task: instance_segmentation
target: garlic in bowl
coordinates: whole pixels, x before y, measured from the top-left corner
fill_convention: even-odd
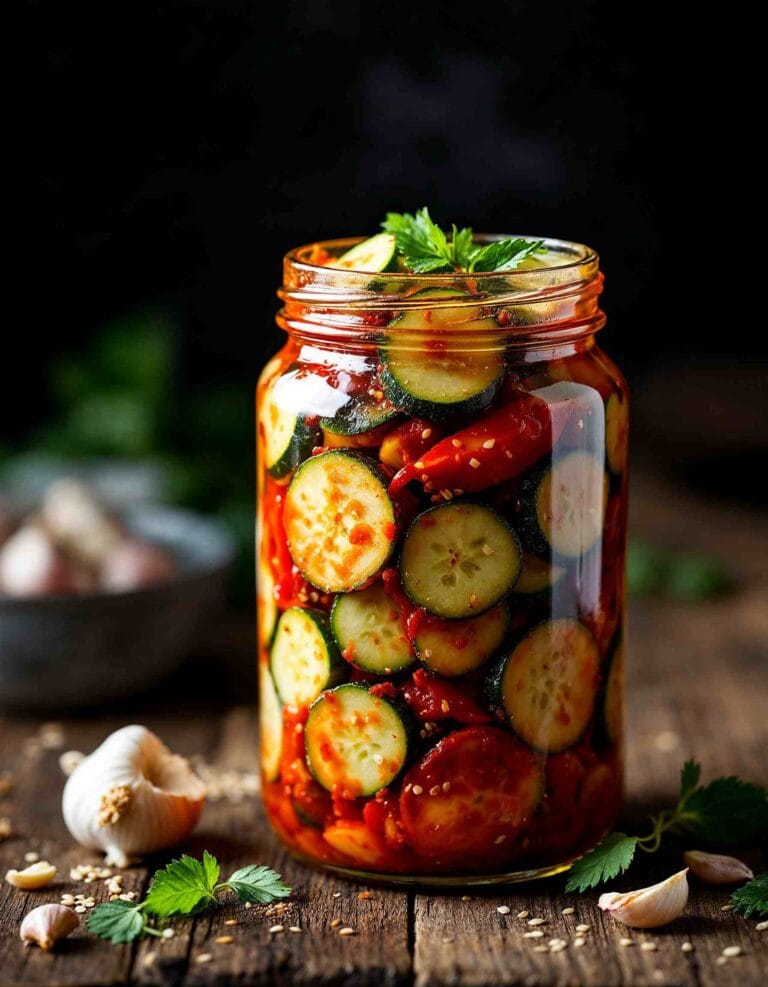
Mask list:
[[[199,820],[206,796],[205,784],[196,776],[186,759],[172,753],[155,734],[142,725],[130,725],[115,731],[89,756],[82,761],[69,777],[64,790],[62,805],[64,820],[74,839],[84,847],[103,850],[107,863],[122,868],[142,855],[171,847],[185,839]]]

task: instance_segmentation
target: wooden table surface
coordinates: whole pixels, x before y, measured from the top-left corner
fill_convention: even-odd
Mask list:
[[[5,884],[0,887],[0,987],[136,985],[393,985],[497,987],[508,985],[632,985],[763,985],[768,973],[768,934],[756,932],[755,923],[723,909],[728,892],[704,889],[694,881],[687,915],[662,931],[629,933],[596,909],[597,895],[565,896],[563,876],[534,884],[471,894],[422,894],[373,888],[371,896],[359,897],[365,888],[321,875],[292,862],[269,833],[257,797],[209,802],[196,835],[184,849],[199,855],[207,847],[221,859],[225,872],[249,862],[264,862],[276,867],[295,888],[288,911],[279,917],[232,903],[195,920],[177,921],[175,938],[116,948],[80,931],[51,955],[22,947],[17,937],[20,918],[34,905],[68,892],[107,896],[104,883],[84,885],[69,881],[69,868],[97,857],[74,846],[61,821],[59,755],[64,747],[90,751],[109,731],[127,722],[144,722],[178,752],[201,755],[218,769],[253,772],[256,762],[256,734],[248,674],[238,669],[234,639],[222,667],[203,657],[161,693],[101,714],[56,715],[64,736],[40,730],[41,720],[0,714],[0,769],[12,772],[13,788],[0,802],[0,815],[10,818],[14,835],[0,844],[0,872],[22,865],[24,853],[34,850],[57,865],[61,880],[41,893],[22,893]],[[755,514],[718,508],[639,478],[635,484],[633,534],[651,536],[666,546],[691,547],[719,555],[741,582],[737,593],[699,606],[660,600],[638,602],[631,607],[627,814],[629,818],[674,795],[682,759],[693,755],[703,763],[706,777],[732,772],[761,783],[768,781],[768,661],[768,523]],[[630,888],[662,877],[681,865],[678,857],[647,860],[646,866],[617,887]],[[523,939],[526,921],[515,916],[522,909],[547,920],[545,940]],[[151,870],[139,866],[125,872],[125,888],[145,889]],[[569,947],[553,955],[535,950],[552,935],[569,940]],[[572,946],[577,923],[591,925],[584,947]],[[743,955],[718,964],[723,947],[739,944]],[[357,932],[343,939],[331,924],[336,917]],[[618,938],[629,934],[636,945],[622,949]],[[233,944],[215,943],[221,934],[233,934]],[[683,941],[694,943],[693,952],[681,952]],[[641,950],[642,942],[656,943],[656,951]],[[560,914],[570,904],[577,909],[572,917]],[[287,931],[269,934],[278,921]]]

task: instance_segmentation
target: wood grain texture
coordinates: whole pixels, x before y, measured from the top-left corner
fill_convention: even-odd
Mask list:
[[[0,987],[103,987],[120,984],[147,987],[222,987],[234,985],[481,987],[570,987],[762,987],[768,968],[768,933],[756,933],[755,922],[723,910],[728,890],[705,890],[693,880],[687,915],[669,928],[646,933],[626,931],[596,909],[597,895],[565,896],[563,878],[485,893],[474,890],[468,902],[458,894],[416,894],[372,888],[372,897],[359,898],[362,888],[306,869],[283,853],[266,826],[258,798],[208,803],[198,831],[184,849],[198,856],[207,847],[219,857],[225,875],[244,863],[265,862],[279,869],[296,891],[283,914],[227,900],[220,908],[195,920],[173,922],[174,938],[118,948],[96,940],[82,929],[51,956],[20,946],[17,926],[29,907],[67,891],[107,894],[104,885],[75,886],[68,878],[69,866],[98,858],[73,846],[60,818],[61,777],[57,750],[48,750],[36,740],[40,721],[0,715],[0,768],[13,771],[13,792],[0,800],[0,815],[12,818],[16,835],[0,844],[0,872],[23,865],[23,853],[33,849],[59,866],[60,881],[34,897],[0,884]],[[705,777],[732,772],[768,784],[768,721],[765,710],[768,687],[768,524],[759,517],[720,509],[660,486],[644,486],[636,481],[635,530],[662,543],[714,552],[742,579],[737,593],[702,606],[655,600],[634,604],[630,616],[627,825],[642,821],[642,812],[675,796],[681,762],[691,755],[703,762]],[[253,771],[256,761],[256,723],[251,705],[220,708],[198,684],[177,701],[155,695],[138,708],[128,705],[103,715],[63,717],[64,747],[91,750],[111,729],[130,721],[144,722],[180,753],[201,755],[220,769]],[[622,888],[656,881],[680,866],[679,851],[643,861]],[[168,860],[160,856],[126,872],[125,887],[144,890],[150,870]],[[544,939],[526,939],[527,921],[515,916],[522,910],[546,919]],[[554,955],[536,950],[554,936],[568,941],[567,947]],[[719,965],[723,947],[740,944],[744,955]],[[580,921],[592,926],[583,947],[572,944]],[[339,937],[335,919],[355,930],[355,936]],[[621,948],[618,940],[626,934],[635,945]],[[641,950],[644,940],[656,943],[656,951]],[[574,917],[560,914],[567,905],[577,908]],[[694,952],[681,952],[685,941],[693,943]],[[249,703],[242,689],[236,701]],[[232,944],[215,940],[232,935]]]

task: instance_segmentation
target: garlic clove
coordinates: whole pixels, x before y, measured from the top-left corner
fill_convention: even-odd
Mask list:
[[[688,899],[687,868],[652,886],[625,893],[612,892],[601,895],[598,901],[598,906],[605,911],[609,911],[614,918],[625,925],[635,928],[654,928],[668,924],[678,917],[684,909]]]
[[[753,871],[739,859],[724,855],[707,853],[702,851],[689,851],[683,854],[685,865],[701,880],[712,885],[727,885],[753,879],[754,875]]]
[[[123,529],[86,485],[75,479],[63,478],[54,483],[47,492],[40,511],[45,524],[58,545],[75,558],[90,566],[98,566],[113,546],[123,538]]]
[[[59,904],[49,903],[35,908],[24,917],[20,929],[20,937],[26,943],[35,943],[42,949],[47,951],[51,950],[57,941],[70,935],[78,926],[80,922],[79,916],[71,909]]]
[[[124,868],[136,857],[173,846],[184,839],[196,825],[204,805],[206,788],[185,759],[170,752],[158,737],[145,727],[134,725],[122,728],[111,735],[75,768],[65,786],[62,805],[65,823],[73,837],[84,847],[104,850],[108,864]]]
[[[10,869],[5,876],[5,880],[14,887],[24,890],[35,890],[47,886],[56,877],[57,868],[47,861],[40,861],[34,863],[22,870]]]

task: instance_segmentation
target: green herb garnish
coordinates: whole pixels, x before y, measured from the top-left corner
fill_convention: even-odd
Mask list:
[[[474,243],[472,229],[468,227],[459,229],[453,224],[449,235],[431,220],[427,206],[413,214],[388,213],[385,221],[381,224],[383,229],[395,237],[397,249],[407,267],[414,273],[457,272],[470,273],[506,271],[515,269],[525,258],[537,253],[546,253],[543,240],[529,241],[522,238],[509,238],[495,241],[481,246]]]
[[[567,891],[583,892],[626,871],[633,861],[636,849],[649,853],[657,852],[665,832],[689,835],[706,845],[731,846],[746,843],[759,837],[768,829],[768,790],[732,776],[716,779],[705,786],[699,785],[701,769],[696,761],[686,761],[681,772],[680,794],[676,806],[651,817],[652,829],[647,836],[629,836],[623,833],[610,833],[597,847],[573,864],[566,887]]]
[[[761,917],[768,915],[768,871],[756,876],[746,884],[732,893],[731,898],[735,910],[748,917],[754,914]]]
[[[249,865],[234,872],[227,882],[219,882],[220,866],[215,857],[205,850],[202,862],[187,855],[175,860],[155,874],[147,896],[143,902],[135,903],[117,900],[98,905],[88,916],[87,926],[95,934],[115,944],[129,943],[144,935],[161,936],[162,931],[150,922],[148,915],[164,918],[197,914],[217,902],[222,892],[230,890],[235,893],[241,901],[262,904],[290,895],[291,889],[274,870],[262,865]]]

